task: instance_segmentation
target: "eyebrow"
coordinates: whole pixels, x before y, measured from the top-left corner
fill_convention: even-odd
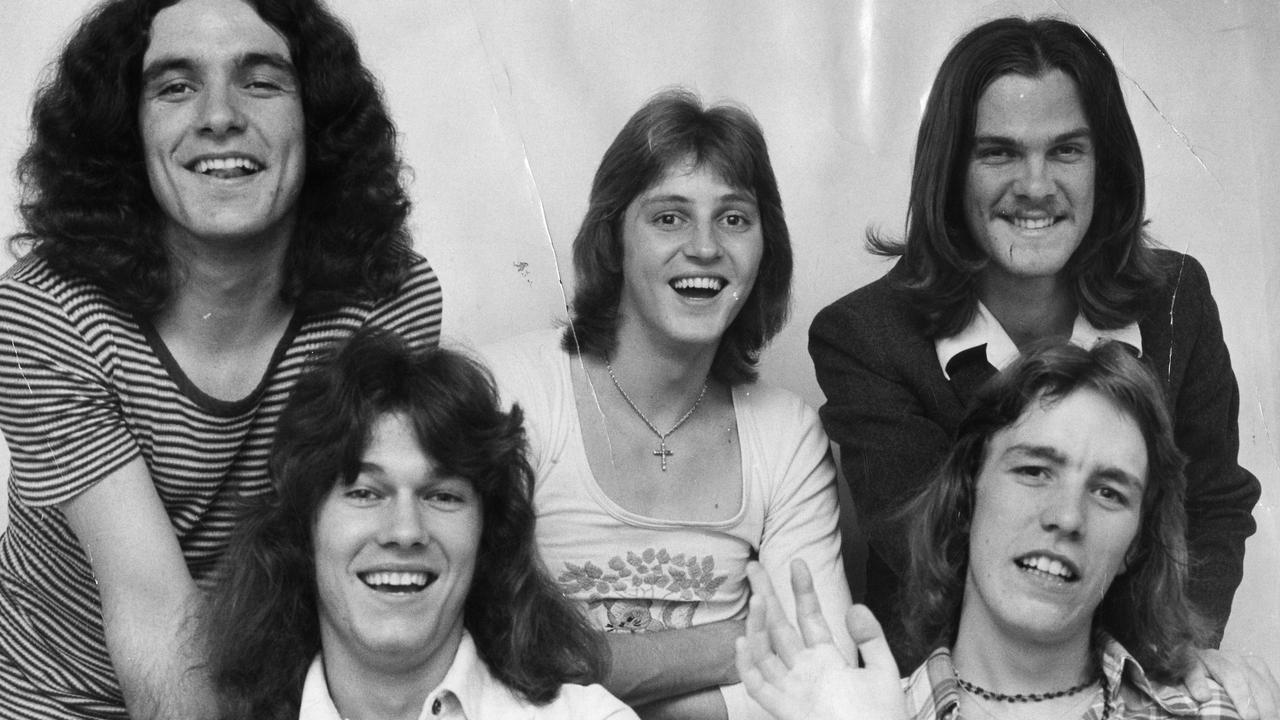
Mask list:
[[[1054,145],[1075,140],[1086,139],[1093,140],[1093,134],[1089,127],[1083,126],[1052,137],[1049,144]],[[1011,137],[995,134],[988,135],[976,135],[974,139],[974,145],[984,144],[1012,146],[1023,146],[1023,142]]]
[[[1002,458],[1025,456],[1045,461],[1058,466],[1067,464],[1069,458],[1054,446],[1042,445],[1017,444],[1010,447],[1002,454]],[[1130,472],[1117,466],[1105,466],[1095,471],[1093,475],[1100,477],[1138,489],[1142,489],[1146,486],[1144,481]]]
[[[296,70],[289,57],[273,52],[248,52],[237,56],[233,61],[238,72],[250,68],[266,67],[285,73],[296,79]],[[144,86],[169,72],[180,71],[193,71],[197,63],[189,57],[169,55],[157,58],[145,66],[142,73],[142,82]]]
[[[642,200],[641,205],[671,202],[687,204],[693,204],[694,200],[686,196],[674,193],[647,197]],[[753,194],[742,192],[733,192],[716,197],[717,203],[730,203],[734,202],[758,204]]]

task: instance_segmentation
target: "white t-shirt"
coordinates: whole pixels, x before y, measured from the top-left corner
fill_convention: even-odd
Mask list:
[[[789,584],[791,559],[804,559],[812,572],[822,606],[832,627],[843,628],[843,615],[851,601],[841,558],[835,473],[827,439],[816,412],[791,392],[757,383],[735,386],[732,393],[742,456],[742,505],[731,519],[709,522],[677,521],[642,516],[622,508],[607,497],[594,478],[585,452],[570,371],[574,359],[560,348],[558,331],[535,331],[482,350],[506,402],[518,402],[524,413],[536,478],[537,539],[542,559],[564,593],[582,606],[594,626],[608,632],[647,632],[682,628],[745,617],[750,592],[745,565],[756,556],[771,577],[784,608],[794,621],[794,599]],[[739,684],[721,687],[732,718],[768,717]],[[853,654],[846,640],[842,652]]]

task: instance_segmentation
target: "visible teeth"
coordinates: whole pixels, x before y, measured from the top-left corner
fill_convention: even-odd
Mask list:
[[[1020,562],[1023,567],[1070,580],[1074,578],[1074,574],[1065,564],[1060,561],[1042,556],[1033,558],[1025,559]]]
[[[673,286],[676,290],[695,289],[703,290],[718,291],[723,288],[725,282],[719,278],[705,277],[684,277],[674,281]]]
[[[379,571],[363,574],[362,578],[365,583],[371,586],[384,586],[422,588],[428,584],[428,574],[424,572],[404,572]]]
[[[1027,218],[1014,216],[1010,218],[1014,225],[1022,229],[1042,229],[1051,226],[1054,222],[1053,217],[1037,218]]]
[[[249,158],[243,157],[231,157],[227,158],[212,158],[197,160],[192,169],[197,173],[204,174],[214,171],[240,169],[252,173],[260,170],[261,166]]]

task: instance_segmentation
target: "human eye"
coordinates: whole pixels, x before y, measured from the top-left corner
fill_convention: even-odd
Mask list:
[[[1094,490],[1094,494],[1106,505],[1118,508],[1129,508],[1132,504],[1132,495],[1125,489],[1109,484],[1099,484]]]
[[[684,223],[684,218],[678,213],[671,211],[662,211],[654,214],[651,223],[661,229],[668,230],[673,230],[682,227]]]
[[[1012,467],[1012,473],[1022,481],[1032,483],[1040,483],[1046,481],[1050,478],[1050,472],[1048,467],[1042,465],[1028,464]]]
[[[365,505],[370,504],[379,499],[380,495],[377,491],[365,485],[357,485],[349,486],[342,494],[344,498],[353,502],[359,505]]]
[[[435,507],[446,510],[456,510],[470,505],[475,499],[476,495],[474,489],[468,481],[456,481],[452,480],[444,484],[427,489],[424,493],[424,499]]]
[[[179,100],[186,96],[196,92],[196,85],[186,78],[170,78],[156,81],[151,85],[152,95],[158,99],[170,101]]]
[[[734,230],[743,231],[750,229],[755,223],[754,217],[748,213],[740,210],[734,210],[726,213],[721,217],[721,223],[727,227]]]
[[[1075,162],[1088,155],[1088,146],[1083,143],[1068,143],[1054,147],[1054,156],[1062,161],[1071,162]]]
[[[1003,164],[1015,159],[1016,154],[1012,148],[1002,145],[987,144],[976,146],[974,153],[975,159],[984,164],[995,165]]]

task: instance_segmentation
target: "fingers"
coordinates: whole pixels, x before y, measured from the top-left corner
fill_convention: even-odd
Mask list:
[[[783,695],[776,685],[769,682],[758,666],[755,654],[747,637],[742,637],[735,640],[735,663],[740,679],[749,695],[773,715],[782,717],[788,705]],[[776,661],[776,656],[772,657]]]
[[[1208,669],[1204,660],[1204,653],[1209,651],[1202,651],[1184,679],[1184,684],[1189,695],[1198,703],[1203,703],[1211,698],[1211,692],[1208,680]]]
[[[1254,688],[1254,695],[1259,715],[1264,720],[1274,720],[1280,717],[1280,684],[1264,660],[1260,657],[1253,655],[1245,655],[1244,660],[1252,676],[1251,684]]]
[[[897,664],[890,649],[881,626],[870,610],[864,605],[852,605],[846,613],[846,622],[850,635],[857,647],[866,668],[878,672],[887,672],[897,679],[898,673]]]
[[[799,558],[791,562],[791,586],[795,597],[797,622],[805,647],[813,647],[819,644],[834,644],[832,634],[823,614],[813,583],[812,577],[806,563]]]
[[[1264,675],[1260,673],[1241,656],[1212,649],[1202,649],[1197,652],[1199,661],[1188,674],[1186,682],[1188,693],[1200,703],[1211,698],[1211,690],[1206,675],[1211,676],[1221,684],[1243,720],[1272,720],[1275,716],[1274,706],[1280,701],[1275,698],[1274,680],[1269,671]],[[1265,714],[1266,707],[1271,707],[1270,715]]]
[[[789,621],[777,598],[768,575],[758,563],[753,562],[748,564],[747,571],[752,590],[752,615],[757,614],[757,608],[763,608],[762,616],[768,632],[768,638],[774,652],[778,654],[786,665],[790,666],[794,661],[794,656],[804,648],[801,638]]]

